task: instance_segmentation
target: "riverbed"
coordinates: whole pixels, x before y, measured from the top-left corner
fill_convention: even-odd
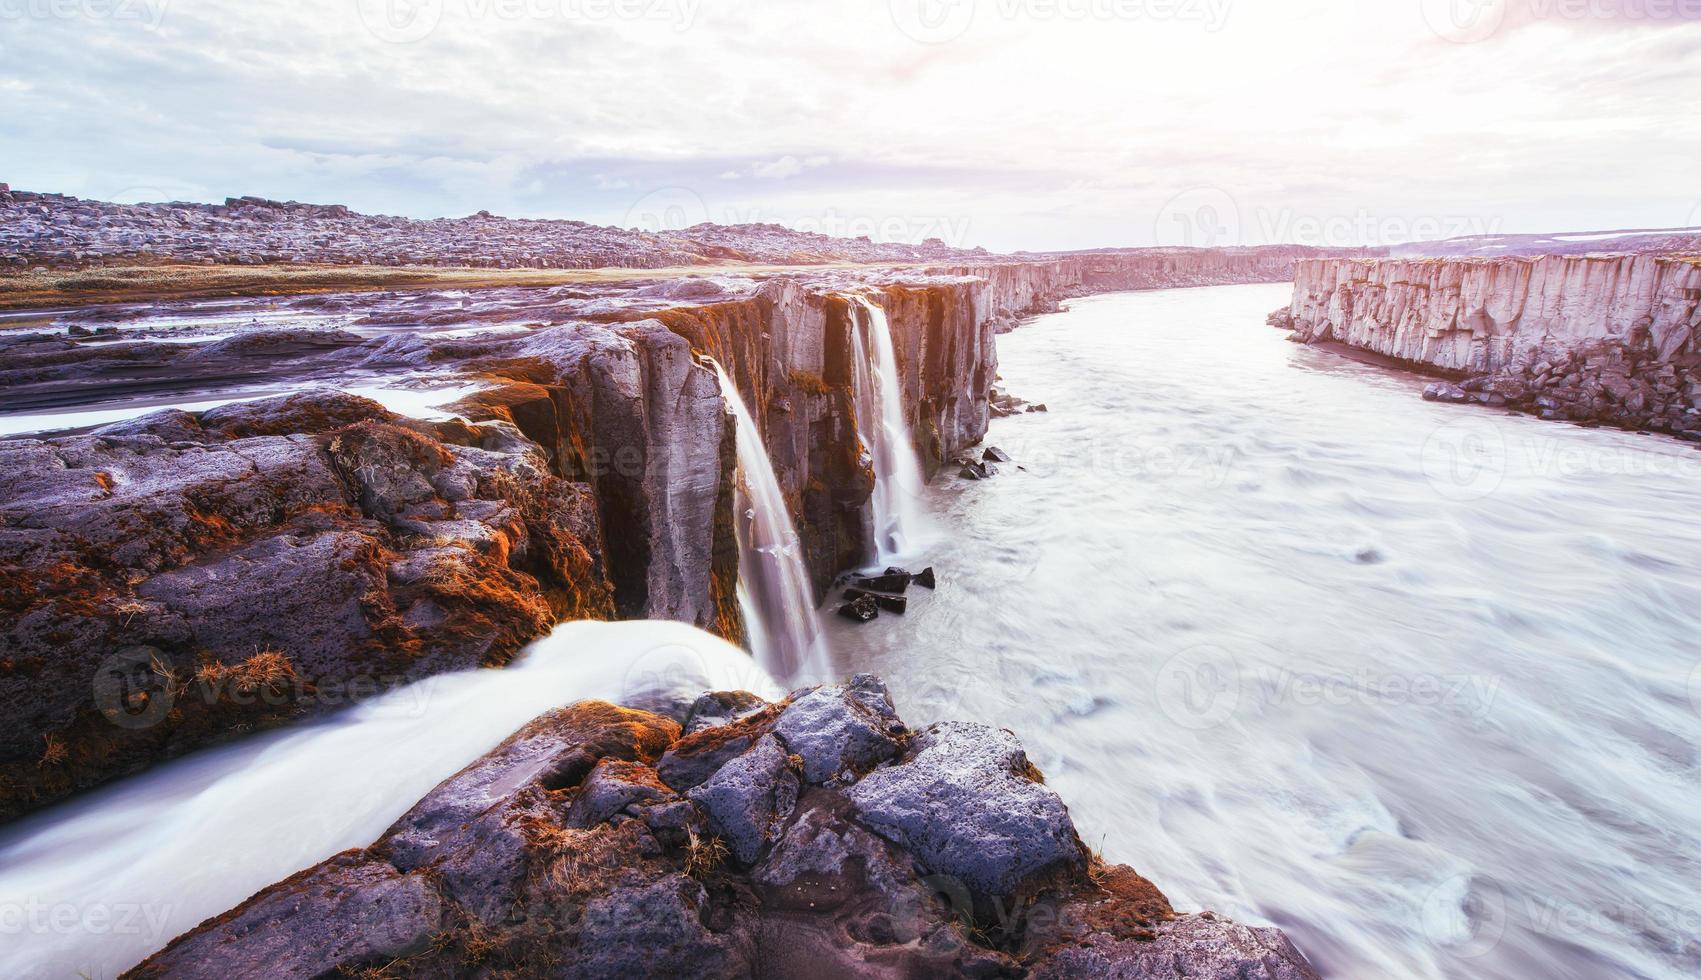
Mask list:
[[[1291,296],[1289,286],[1239,286],[1116,294],[1078,300],[999,339],[1003,384],[1050,411],[994,421],[988,440],[1015,458],[986,483],[942,477],[923,493],[940,539],[926,557],[940,572],[937,593],[912,588],[911,612],[858,627],[826,615],[837,668],[881,673],[911,721],[970,718],[1018,731],[1091,845],[1149,876],[1179,904],[1284,927],[1327,977],[1523,978],[1680,977],[1701,974],[1701,526],[1701,453],[1675,440],[1550,423],[1498,411],[1423,403],[1423,379],[1292,344],[1262,321]]]

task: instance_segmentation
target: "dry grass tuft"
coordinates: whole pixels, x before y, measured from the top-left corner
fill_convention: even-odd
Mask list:
[[[45,745],[43,754],[38,763],[39,768],[62,765],[68,760],[68,748],[62,737],[49,733],[43,735]]]
[[[730,853],[719,837],[699,835],[695,829],[689,829],[686,849],[686,862],[685,871],[691,877],[701,880],[711,875],[724,866]]]
[[[468,924],[467,933],[462,945],[463,955],[463,963],[468,966],[477,966],[499,951],[503,945],[497,935],[476,919],[471,919]]]
[[[297,677],[293,665],[282,651],[268,649],[260,651],[237,665],[226,665],[214,660],[204,663],[197,668],[195,680],[209,690],[217,690],[224,687],[239,695],[250,696],[263,690],[280,692]]]

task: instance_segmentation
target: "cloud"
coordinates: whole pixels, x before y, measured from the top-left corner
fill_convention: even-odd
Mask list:
[[[935,218],[968,219],[974,243],[1004,249],[1149,244],[1167,202],[1198,187],[1216,188],[1251,215],[1471,215],[1513,231],[1681,223],[1700,200],[1692,162],[1701,155],[1700,23],[1676,18],[1654,26],[1607,17],[1598,31],[1522,17],[1478,44],[1446,41],[1426,22],[1420,0],[1311,0],[1231,5],[1217,29],[1153,14],[1166,5],[986,4],[958,36],[930,45],[903,33],[886,3],[813,5],[804,17],[791,0],[702,5],[690,20],[587,16],[584,11],[667,7],[673,0],[638,5],[441,0],[434,29],[406,42],[377,37],[353,0],[255,4],[233,0],[172,0],[158,27],[94,17],[8,19],[0,33],[0,140],[12,186],[97,196],[143,185],[213,200],[249,193],[426,217],[482,210],[618,222],[644,195],[675,186],[702,198],[715,217],[753,215],[764,221],[846,214],[875,227],[920,227]],[[1065,10],[1127,11],[1127,16],[1047,16]],[[1043,73],[1011,71],[1011,64],[1046,65]]]

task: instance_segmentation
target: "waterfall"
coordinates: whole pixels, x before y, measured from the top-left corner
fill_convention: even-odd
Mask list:
[[[739,600],[755,656],[764,670],[774,677],[790,684],[830,680],[831,669],[797,532],[768,455],[761,432],[733,382],[719,364],[711,361],[718,375],[725,402],[735,418],[739,477],[735,505],[735,524],[739,548]]]
[[[194,753],[0,828],[0,906],[54,917],[33,926],[29,919],[0,928],[0,978],[114,977],[204,920],[230,909],[263,888],[349,848],[367,846],[433,788],[547,710],[589,698],[639,705],[708,690],[749,690],[767,698],[782,692],[741,649],[679,622],[563,623],[504,670],[476,670],[430,677],[330,716]],[[62,909],[110,916],[86,927],[59,921]]]
[[[850,296],[854,322],[852,336],[856,413],[859,434],[870,455],[876,483],[871,502],[874,558],[881,566],[915,555],[926,542],[928,524],[923,504],[925,482],[904,413],[903,400],[889,321],[882,306],[863,296]]]

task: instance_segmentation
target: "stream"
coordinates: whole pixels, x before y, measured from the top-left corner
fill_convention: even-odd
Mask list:
[[[1701,668],[1701,523],[1701,453],[1674,440],[1555,424],[1499,411],[1423,403],[1421,379],[1293,344],[1263,321],[1292,291],[1275,284],[1126,293],[1079,300],[1000,339],[1001,376],[1011,393],[1050,410],[994,421],[987,440],[1015,458],[985,483],[942,475],[923,494],[943,537],[927,556],[941,577],[938,592],[911,588],[911,611],[859,627],[822,610],[838,669],[882,674],[911,723],[965,717],[1014,730],[1071,809],[1084,840],[1153,879],[1183,909],[1209,908],[1249,922],[1281,925],[1327,978],[1663,978],[1701,975]]]

